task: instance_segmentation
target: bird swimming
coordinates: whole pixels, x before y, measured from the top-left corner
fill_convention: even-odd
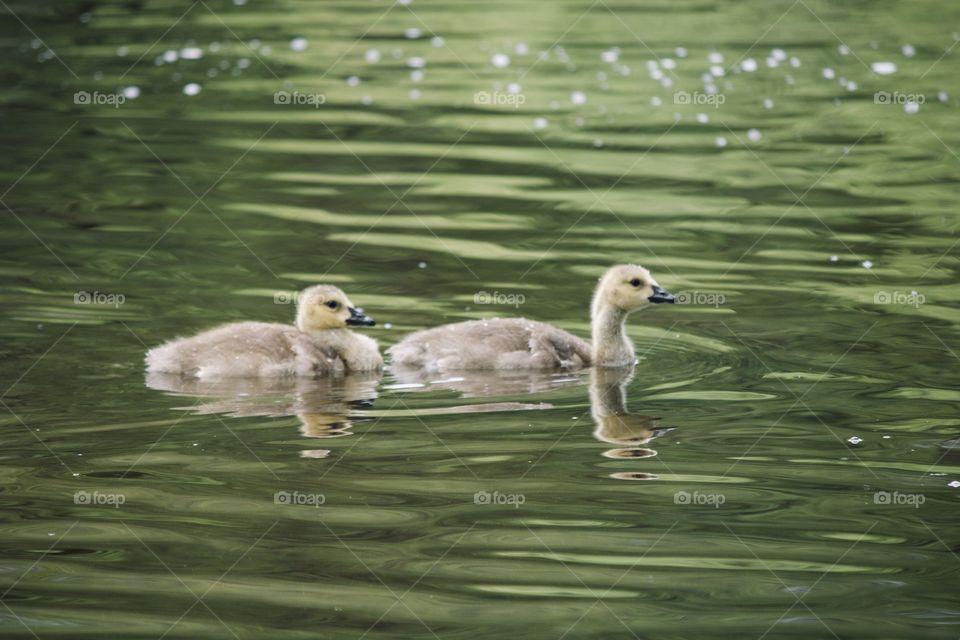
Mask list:
[[[647,269],[637,265],[626,264],[611,267],[599,280],[594,292],[591,307],[592,338],[590,342],[549,324],[523,318],[476,320],[450,324],[415,332],[387,350],[393,365],[410,368],[417,367],[430,372],[438,372],[477,369],[556,369],[571,370],[589,367],[626,367],[637,363],[634,348],[625,331],[625,321],[631,313],[652,303],[675,303],[675,297],[660,286]]]
[[[354,371],[377,371],[382,368],[383,360],[375,340],[350,330],[349,326],[373,326],[375,322],[352,304],[343,291],[332,285],[316,285],[303,290],[298,296],[295,325],[258,322],[241,322],[222,325],[190,337],[174,339],[150,350],[146,356],[147,371],[205,379],[233,377],[314,377],[345,374]]]

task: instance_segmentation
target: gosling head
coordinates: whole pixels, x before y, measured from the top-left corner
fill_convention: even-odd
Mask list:
[[[628,314],[651,303],[675,303],[675,297],[659,286],[648,270],[638,265],[618,265],[611,268],[601,277],[594,297],[592,310],[595,317],[602,307],[615,309]]]
[[[362,309],[356,308],[338,287],[327,285],[317,285],[304,290],[298,295],[296,325],[303,332],[340,329],[350,326],[373,326],[375,321],[363,313]]]

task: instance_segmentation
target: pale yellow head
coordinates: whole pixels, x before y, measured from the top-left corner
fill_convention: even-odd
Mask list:
[[[304,290],[298,295],[296,325],[301,331],[308,332],[341,329],[351,326],[371,326],[375,324],[374,320],[363,313],[361,309],[355,308],[343,291],[332,285],[317,285]]]
[[[618,265],[611,268],[601,277],[595,292],[592,307],[594,318],[604,308],[630,313],[651,303],[675,303],[674,296],[660,287],[648,270],[638,265]]]

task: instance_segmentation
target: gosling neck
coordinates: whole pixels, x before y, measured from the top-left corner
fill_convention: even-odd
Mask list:
[[[323,330],[310,330],[304,332],[315,342],[333,350],[344,363],[348,370],[367,370],[374,368],[371,364],[370,350],[365,341],[369,340],[365,336],[361,336],[346,328],[338,328]]]
[[[592,344],[594,364],[601,367],[619,367],[632,366],[636,361],[633,343],[627,338],[625,331],[625,323],[628,312],[608,304],[600,304],[595,307],[592,319]]]

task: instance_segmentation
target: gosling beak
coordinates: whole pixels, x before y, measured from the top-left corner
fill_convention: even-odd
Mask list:
[[[647,299],[651,303],[675,303],[675,296],[659,286],[653,286],[653,294]]]
[[[374,326],[376,321],[364,314],[362,309],[349,307],[350,316],[345,321],[347,325],[370,326]]]

